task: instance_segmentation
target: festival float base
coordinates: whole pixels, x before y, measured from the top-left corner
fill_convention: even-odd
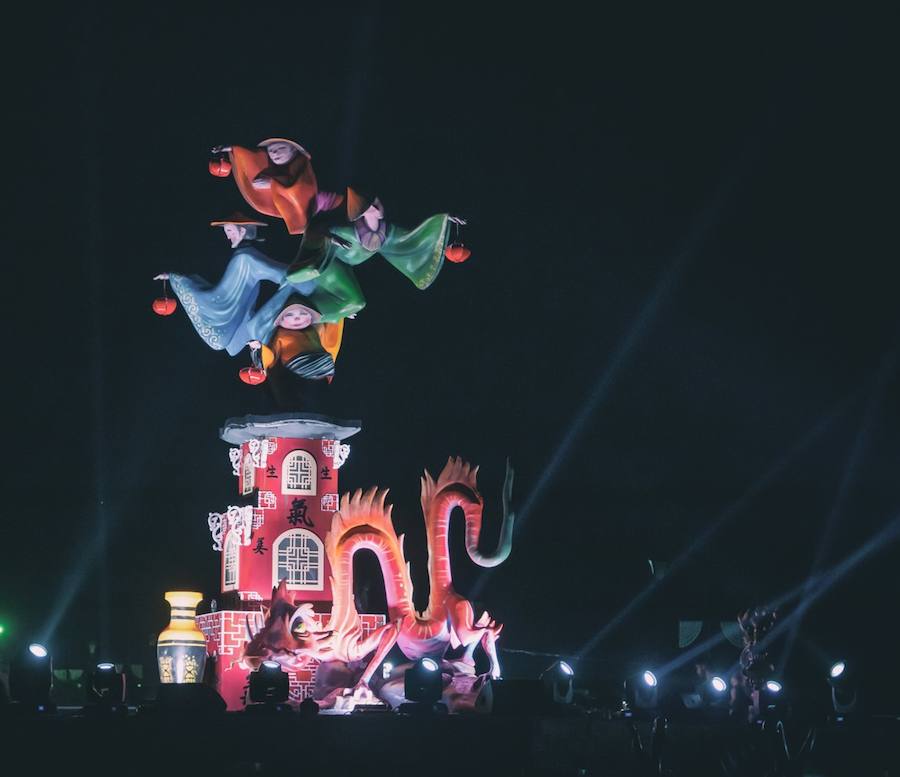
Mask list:
[[[350,452],[345,440],[360,430],[360,423],[311,414],[291,414],[230,419],[220,431],[221,438],[234,446],[229,454],[242,503],[208,514],[214,549],[222,553],[221,590],[215,610],[196,617],[214,667],[214,686],[232,712],[247,706],[250,673],[266,661],[276,661],[289,676],[291,706],[312,697],[324,711],[349,712],[358,706],[395,708],[404,702],[404,673],[417,659],[429,657],[439,663],[444,685],[443,701],[451,712],[470,711],[488,675],[475,674],[475,650],[480,647],[490,660],[490,675],[500,676],[495,644],[500,628],[485,611],[477,618],[471,603],[453,590],[447,536],[450,514],[459,506],[465,515],[468,553],[476,563],[493,567],[509,554],[513,518],[507,511],[513,475],[508,471],[504,494],[504,514],[498,553],[488,557],[478,551],[483,505],[476,483],[477,468],[451,458],[436,480],[426,472],[421,485],[428,545],[430,591],[427,609],[417,613],[413,606],[413,588],[401,538],[394,530],[387,490],[372,488],[339,497],[338,470]],[[380,564],[388,605],[388,614],[357,612],[353,592],[353,556],[359,549],[373,551]],[[383,660],[396,645],[410,661],[383,673]]]

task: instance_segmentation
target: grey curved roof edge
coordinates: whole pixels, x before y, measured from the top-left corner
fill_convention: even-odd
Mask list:
[[[328,439],[343,440],[361,431],[361,421],[336,419],[327,416],[310,413],[285,413],[270,415],[251,415],[227,419],[224,425],[219,431],[220,438],[231,444],[237,445],[250,440],[271,437],[302,439]]]

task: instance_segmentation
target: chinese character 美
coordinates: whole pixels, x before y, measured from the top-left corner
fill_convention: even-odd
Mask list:
[[[275,465],[269,464],[266,468],[266,478],[276,478],[278,477]]]
[[[253,553],[258,554],[262,554],[268,549],[263,546],[264,539],[263,537],[259,537],[254,548],[253,549]]]
[[[324,480],[330,480],[331,478],[330,469],[326,466],[321,467],[321,478]]]

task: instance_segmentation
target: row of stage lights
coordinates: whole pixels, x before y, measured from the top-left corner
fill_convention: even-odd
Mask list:
[[[443,683],[438,662],[430,658],[425,657],[416,662],[404,675],[404,694],[409,703],[402,705],[401,711],[411,713],[433,710],[440,700],[443,692]],[[251,704],[247,708],[248,712],[287,710],[286,704],[289,693],[289,676],[276,661],[263,661],[259,668],[251,673],[249,681],[249,696]],[[318,713],[318,707],[313,700],[307,699],[300,706],[301,713]],[[393,667],[392,663],[386,662],[382,665],[382,678],[386,680],[390,677]]]
[[[475,706],[488,713],[556,708],[573,704],[575,671],[566,661],[557,661],[541,674],[538,680],[494,679],[485,684]],[[51,699],[52,669],[50,653],[44,645],[33,643],[11,662],[9,678],[10,697],[24,708],[36,713],[54,712],[56,708]],[[416,661],[404,674],[404,695],[408,702],[399,708],[404,712],[434,710],[442,698],[443,684],[439,663],[428,657]],[[126,712],[126,676],[109,661],[96,664],[87,687],[88,704],[84,710],[103,712]],[[276,661],[263,661],[260,667],[250,674],[249,691],[251,707],[271,709],[285,707],[289,693],[289,676]],[[623,714],[628,715],[634,710],[655,710],[661,705],[660,680],[653,671],[646,669],[624,683]],[[842,660],[831,665],[827,676],[834,710],[839,715],[853,712],[857,704],[857,691],[848,663]],[[714,675],[705,683],[700,693],[688,694],[684,701],[687,707],[723,707],[727,701],[729,685],[721,675]],[[764,709],[775,708],[785,689],[780,681],[770,677],[760,688],[760,706]],[[394,666],[386,662],[382,666],[382,678],[388,680]],[[319,709],[311,699],[300,711],[315,713]]]
[[[857,705],[857,688],[846,661],[840,660],[831,665],[826,679],[831,689],[831,698],[834,711],[839,715],[853,712]],[[625,711],[630,707],[648,710],[656,709],[660,705],[659,678],[650,670],[644,670],[636,678],[625,682]],[[686,694],[683,700],[688,708],[723,706],[729,698],[729,684],[721,675],[714,675],[704,684],[701,693]],[[760,708],[764,710],[776,708],[785,691],[781,681],[770,677],[763,682],[759,690],[760,696]]]
[[[19,654],[14,656],[10,664],[9,679],[9,693],[11,700],[20,704],[23,710],[39,714],[56,712],[56,706],[51,697],[53,672],[51,656],[48,649],[40,643],[31,643]],[[89,712],[97,711],[126,713],[125,701],[127,686],[126,675],[110,662],[99,662],[90,674],[87,686],[87,704],[84,709]]]

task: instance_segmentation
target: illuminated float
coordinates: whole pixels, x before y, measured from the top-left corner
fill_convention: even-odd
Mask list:
[[[326,387],[333,375],[346,321],[366,304],[352,268],[378,253],[422,290],[434,283],[444,261],[464,262],[471,253],[459,240],[460,217],[433,215],[411,231],[386,222],[381,200],[348,187],[344,194],[319,192],[309,153],[295,141],[272,137],[254,149],[218,146],[209,171],[217,177],[233,176],[245,201],[258,213],[280,219],[290,234],[301,235],[297,253],[288,265],[263,254],[258,229],[267,224],[238,212],[210,224],[222,228],[233,252],[216,284],[195,276],[163,272],[155,278],[169,284],[200,338],[210,347],[236,356],[249,346],[253,366],[240,370],[241,381],[271,390],[282,413],[228,420],[219,435],[232,446],[229,457],[238,483],[236,503],[207,517],[214,550],[221,553],[221,589],[214,607],[195,618],[214,664],[215,685],[231,711],[247,706],[251,672],[274,661],[289,675],[289,700],[292,705],[313,697],[322,708],[347,711],[363,703],[396,706],[404,702],[404,676],[411,663],[389,668],[384,658],[396,647],[411,662],[427,662],[440,672],[443,696],[450,710],[472,709],[481,685],[501,674],[495,645],[502,626],[454,590],[447,538],[451,513],[460,507],[466,521],[466,547],[471,560],[485,567],[500,564],[510,553],[514,517],[509,510],[513,471],[507,470],[500,537],[494,556],[478,551],[484,505],[476,483],[477,468],[451,458],[436,479],[426,472],[420,486],[428,549],[429,600],[424,612],[416,612],[402,537],[395,532],[385,489],[373,488],[339,496],[338,472],[350,449],[345,441],[360,430],[360,423],[314,414],[311,386]],[[354,597],[353,556],[362,548],[375,552],[387,597],[387,613],[359,613]],[[480,647],[489,671],[477,676],[474,659]],[[258,306],[263,282],[275,284],[275,291]]]
[[[501,628],[486,612],[477,617],[471,603],[454,590],[447,538],[451,511],[459,506],[465,515],[467,552],[481,566],[496,566],[510,554],[514,516],[509,510],[513,472],[508,471],[503,496],[503,518],[497,553],[488,557],[478,551],[484,505],[476,484],[477,469],[457,459],[450,459],[436,481],[426,471],[421,492],[428,547],[429,600],[425,611],[417,614],[402,538],[395,533],[386,490],[374,488],[338,497],[338,471],[350,450],[345,440],[360,430],[356,424],[308,415],[232,418],[221,431],[222,439],[233,444],[229,455],[244,503],[207,517],[214,549],[222,553],[220,607],[196,618],[215,660],[218,689],[231,710],[245,706],[250,673],[267,660],[276,660],[289,675],[291,703],[313,696],[324,708],[350,709],[361,700],[369,702],[371,693],[394,707],[403,701],[403,666],[384,674],[381,663],[395,644],[409,660],[427,657],[439,662],[450,708],[470,708],[485,677],[475,675],[475,650],[481,646],[490,661],[489,676],[500,676],[495,644]],[[358,613],[353,596],[353,555],[360,549],[372,550],[379,561],[387,597],[388,614]],[[447,660],[448,649],[459,655]],[[327,675],[317,676],[323,664]]]

